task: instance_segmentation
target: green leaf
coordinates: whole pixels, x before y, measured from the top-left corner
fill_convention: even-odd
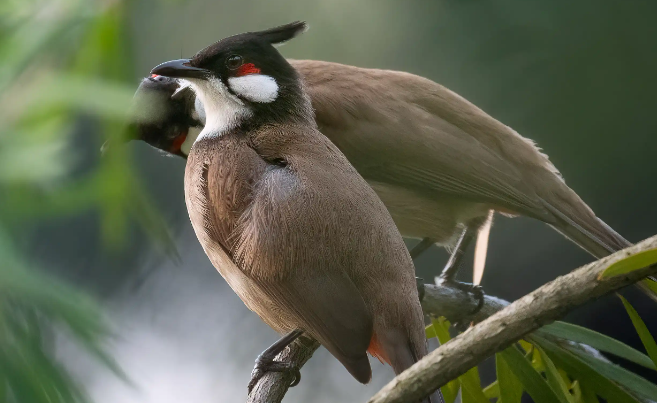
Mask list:
[[[540,347],[536,346],[539,353],[545,366],[545,372],[548,383],[559,399],[560,403],[575,403],[573,397],[570,393],[569,389],[555,365],[549,357]]]
[[[462,398],[462,403],[490,403],[489,399],[485,395],[481,387],[481,383],[477,367],[473,367],[458,378],[461,384]]]
[[[500,389],[499,382],[496,380],[484,388],[483,391],[484,395],[489,399],[496,399],[500,398]]]
[[[38,97],[32,99],[33,104],[28,104],[29,113],[34,113],[57,106],[64,106],[95,115],[112,119],[125,120],[133,118],[131,107],[134,88],[123,83],[108,80],[88,79],[79,76],[59,74],[43,84],[43,90]]]
[[[581,385],[582,391],[588,388],[608,401],[615,403],[638,403],[638,400],[609,379],[604,375],[600,373],[598,368],[594,368],[589,362],[583,360],[581,356],[554,343],[544,338],[535,335],[530,338],[546,351],[549,356],[558,367],[563,369],[572,377],[578,380]],[[588,399],[583,402],[589,403]]]
[[[584,353],[577,351],[572,351],[575,355],[588,364],[600,374],[617,383],[623,386],[629,391],[646,398],[654,398],[657,394],[657,386],[643,378],[617,365],[610,362],[598,359]]]
[[[29,306],[32,310],[36,310],[45,315],[51,321],[58,321],[65,326],[83,347],[116,375],[127,382],[127,377],[112,358],[107,354],[101,344],[101,340],[105,339],[110,333],[99,306],[89,297],[67,285],[57,279],[32,269],[16,255],[11,252],[14,248],[6,232],[0,226],[0,256],[3,256],[5,265],[0,266],[0,295],[13,301],[23,306]],[[27,322],[29,318],[24,312],[21,316],[21,322]],[[3,318],[7,321],[12,317],[5,314]],[[38,324],[33,326],[38,329]]]
[[[641,284],[645,285],[648,288],[654,293],[657,294],[657,282],[647,279],[645,279],[641,281]]]
[[[514,345],[499,353],[507,363],[510,369],[522,384],[524,388],[536,403],[554,403],[560,401],[554,392],[541,375],[533,368],[531,364]]]
[[[496,372],[499,385],[499,396],[503,403],[520,403],[523,391],[523,387],[522,384],[514,374],[508,364],[500,353],[496,353]]]
[[[451,325],[449,321],[442,317],[438,318],[433,318],[431,319],[434,331],[439,341],[440,345],[444,344],[451,340],[451,337],[449,333],[449,329]]]
[[[545,371],[545,364],[540,353],[536,347],[532,343],[531,350],[524,355],[526,359],[531,362],[532,366],[537,372],[541,373]]]
[[[574,380],[571,386],[571,389],[573,393],[573,397],[576,403],[583,403],[583,394],[581,386],[579,382],[580,381]]]
[[[461,387],[461,382],[457,379],[451,381],[446,385],[441,388],[442,393],[445,401],[445,403],[454,403]]]
[[[655,365],[651,359],[643,353],[613,338],[586,328],[564,322],[557,321],[540,329],[537,333],[544,334],[584,344],[604,352],[610,353],[635,363],[651,369],[655,369]]]
[[[579,381],[575,380],[572,384],[573,396],[575,403],[600,403],[597,396],[594,391],[590,388],[582,385]]]
[[[450,323],[442,317],[440,319],[432,318],[432,323],[431,327],[433,332],[438,339],[441,345],[448,342],[451,338],[449,331]],[[461,383],[458,378],[449,382],[441,388],[445,403],[453,403],[458,395],[459,390],[461,387]]]
[[[461,387],[461,382],[457,379],[458,380],[453,380],[449,382],[446,386],[441,387],[441,391],[444,397],[445,403],[454,403]]]
[[[80,150],[73,146],[72,134],[81,114],[92,115],[95,132],[110,133],[124,126],[126,119],[139,119],[143,115],[133,113],[130,107],[134,90],[126,13],[128,0],[111,1],[53,0],[48,2],[47,13],[43,13],[43,1],[0,0],[0,105],[0,195],[0,316],[0,403],[79,403],[87,400],[84,390],[56,358],[49,344],[48,329],[63,329],[102,364],[121,376],[120,369],[103,348],[103,343],[109,333],[98,306],[86,295],[34,267],[11,241],[19,231],[27,235],[22,242],[29,246],[30,218],[34,222],[47,215],[79,214],[97,206],[106,210],[101,219],[125,235],[127,213],[131,212],[153,236],[158,235],[169,250],[167,235],[155,221],[157,210],[147,209],[149,215],[140,213],[152,202],[144,196],[131,206],[131,189],[109,174],[121,175],[136,184],[129,161],[115,161],[114,166],[103,162],[83,176],[70,175],[80,160]]]
[[[431,325],[426,326],[425,330],[426,338],[429,339],[437,337],[433,324],[429,324]]]
[[[579,400],[583,403],[600,403],[598,398],[595,392],[588,386],[584,386],[582,387],[581,388],[581,400]]]
[[[653,264],[657,263],[657,249],[651,249],[634,254],[614,263],[607,268],[603,272],[599,274],[598,279],[604,279],[624,274],[647,267]]]
[[[643,321],[636,310],[632,306],[624,297],[619,294],[617,294],[621,300],[627,312],[630,317],[635,328],[649,356],[652,360],[655,366],[657,366],[657,344]]]

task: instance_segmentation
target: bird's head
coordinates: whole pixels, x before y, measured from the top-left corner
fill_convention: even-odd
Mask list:
[[[291,39],[305,31],[307,26],[302,22],[295,22],[286,25],[263,31],[245,33],[226,38],[198,52],[193,58],[175,60],[160,64],[152,70],[152,74],[187,80],[191,85],[205,108],[206,116],[206,130],[220,133],[248,122],[254,124],[295,117],[306,118],[310,109],[307,98],[304,94],[298,74],[274,47]]]
[[[106,152],[118,145],[133,140],[141,140],[152,146],[169,154],[177,155],[186,158],[189,148],[195,139],[194,132],[198,133],[202,128],[203,124],[195,105],[196,97],[188,85],[179,79],[154,74],[143,79],[134,95],[132,108],[135,120],[118,136],[107,141],[103,146],[102,151]]]

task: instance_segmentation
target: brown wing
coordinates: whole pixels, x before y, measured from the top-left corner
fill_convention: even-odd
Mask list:
[[[285,318],[294,317],[296,324],[316,337],[360,382],[369,382],[371,371],[366,353],[372,334],[372,318],[358,289],[348,274],[351,268],[340,251],[348,241],[337,226],[344,224],[322,214],[340,215],[336,208],[333,212],[324,204],[332,197],[325,183],[316,187],[302,179],[291,169],[269,164],[259,153],[241,143],[219,152],[214,152],[203,174],[207,188],[207,215],[215,224],[211,236],[261,292],[276,306],[276,311],[283,311]],[[339,243],[331,244],[337,238]]]
[[[493,118],[457,94],[434,82],[411,74],[383,70],[363,69],[326,62],[294,61],[294,65],[306,79],[320,129],[338,146],[366,179],[397,184],[433,198],[443,195],[489,204],[494,208],[536,218],[552,225],[597,257],[630,244],[598,219],[586,204],[565,184],[554,166],[535,144]]]
[[[344,272],[326,272],[322,273],[314,273],[310,276],[291,276],[281,279],[263,279],[256,277],[251,277],[274,302],[297,316],[304,325],[304,329],[308,331],[343,364],[350,373],[361,383],[368,383],[371,378],[371,369],[366,353],[372,337],[372,319],[358,290]]]
[[[240,240],[235,255],[237,263],[247,275],[254,280],[271,299],[298,317],[304,328],[320,341],[360,382],[368,382],[372,374],[366,352],[372,337],[372,317],[351,275],[358,270],[357,246],[353,244],[358,234],[353,232],[354,223],[352,213],[344,211],[350,207],[344,198],[336,197],[335,192],[349,187],[349,173],[339,189],[333,180],[340,178],[340,171],[332,179],[331,165],[324,165],[319,156],[314,156],[313,167],[305,167],[302,175],[292,163],[285,167],[270,168],[259,182],[250,208],[242,217],[239,230]]]
[[[335,143],[366,179],[398,184],[435,198],[437,193],[491,204],[531,216],[546,216],[546,211],[529,183],[525,183],[524,173],[519,170],[522,165],[515,162],[523,155],[506,156],[492,141],[483,141],[479,133],[489,129],[485,125],[494,122],[505,128],[491,117],[489,121],[479,119],[479,114],[486,116],[483,112],[454,93],[431,81],[409,74],[382,70],[364,69],[323,62],[294,61],[294,66],[300,70],[307,82],[318,124],[323,133]],[[499,141],[521,142],[519,153],[525,152],[528,147],[537,154],[534,147],[526,140],[517,135],[499,137]],[[550,162],[545,158],[543,162],[537,158],[536,163]]]

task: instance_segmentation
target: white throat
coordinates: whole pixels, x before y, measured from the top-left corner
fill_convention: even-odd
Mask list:
[[[202,104],[205,114],[205,126],[198,136],[196,140],[211,136],[220,136],[239,125],[239,123],[251,116],[252,112],[241,100],[229,92],[223,83],[215,77],[207,80],[190,79],[191,85]]]
[[[220,136],[234,128],[241,122],[252,115],[251,109],[239,98],[231,93],[221,81],[215,78],[205,80],[190,79],[183,82],[184,86],[190,85],[196,94],[195,104],[193,115],[205,125],[202,131],[195,137],[188,135],[184,145],[187,151],[182,151],[187,154],[192,145],[196,140],[210,136]],[[268,103],[275,101],[278,96],[279,87],[275,79],[271,76],[258,74],[251,74],[240,77],[232,77],[227,79],[232,91],[250,102]]]

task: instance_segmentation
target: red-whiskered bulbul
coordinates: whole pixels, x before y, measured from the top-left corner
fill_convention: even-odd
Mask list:
[[[301,74],[313,106],[319,129],[339,148],[385,203],[403,236],[423,238],[422,242],[410,253],[413,257],[433,243],[445,244],[456,243],[447,271],[457,267],[466,246],[470,243],[490,209],[510,215],[524,215],[544,221],[598,259],[631,244],[595,216],[592,210],[567,186],[556,168],[531,140],[522,137],[512,129],[499,122],[463,98],[437,83],[412,74],[388,70],[368,69],[321,61],[289,60],[290,64]],[[174,113],[154,119],[164,127],[159,136],[139,134],[139,138],[160,149],[183,156],[195,137],[166,123],[179,119]],[[186,103],[184,114],[194,119],[191,128],[203,126],[203,107],[198,101]],[[175,89],[168,87],[169,94],[179,93],[161,102],[176,102],[175,97],[196,97],[185,83]],[[152,86],[139,89],[150,92]]]
[[[245,304],[284,337],[258,358],[251,386],[265,370],[289,370],[286,364],[273,361],[275,355],[303,332],[321,342],[359,382],[367,383],[372,376],[367,351],[391,365],[397,375],[427,353],[423,317],[418,298],[412,260],[385,205],[334,144],[317,129],[311,104],[298,74],[273,46],[286,42],[305,30],[305,23],[297,22],[264,31],[241,34],[224,39],[202,50],[191,59],[174,60],[154,67],[152,74],[188,80],[205,108],[205,126],[189,150],[185,176],[185,198],[191,221],[197,236],[210,260]]]

